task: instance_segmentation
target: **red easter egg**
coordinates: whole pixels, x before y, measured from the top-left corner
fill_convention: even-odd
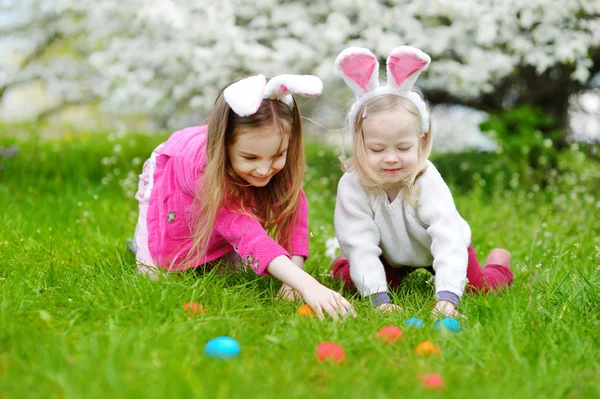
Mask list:
[[[419,375],[422,386],[428,389],[435,390],[441,390],[445,389],[445,383],[443,378],[441,375],[434,373],[431,374],[423,373]]]
[[[332,342],[323,342],[316,347],[315,353],[319,361],[328,361],[340,364],[344,362],[345,358],[345,354],[344,350],[342,346],[336,343]]]
[[[384,327],[377,332],[377,338],[383,342],[387,344],[402,340],[402,333],[401,329],[396,326],[390,325],[385,327]]]
[[[203,306],[195,302],[186,302],[183,306],[184,310],[186,310],[189,315],[194,316],[200,316],[204,314],[205,310]]]

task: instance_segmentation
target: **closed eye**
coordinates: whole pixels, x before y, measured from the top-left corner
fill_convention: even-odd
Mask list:
[[[249,161],[257,159],[257,157],[253,156],[243,156],[242,158]]]
[[[397,148],[401,151],[405,151],[404,152],[408,151],[413,147],[411,146],[412,147],[401,148]]]
[[[371,149],[372,152],[376,153],[380,153],[384,150],[382,149]]]

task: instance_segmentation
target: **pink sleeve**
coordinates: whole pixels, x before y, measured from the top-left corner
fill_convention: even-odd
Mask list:
[[[301,190],[299,202],[298,213],[293,230],[293,237],[291,255],[303,256],[306,259],[309,255],[309,241],[308,218],[308,208],[306,196],[303,190]]]
[[[260,275],[270,275],[265,271],[270,262],[277,257],[283,255],[290,257],[289,253],[266,233],[264,229],[257,220],[249,216],[237,213],[226,209],[222,209],[217,216],[214,227],[221,236],[231,244],[235,251],[241,258],[243,264],[249,267],[256,273]]]

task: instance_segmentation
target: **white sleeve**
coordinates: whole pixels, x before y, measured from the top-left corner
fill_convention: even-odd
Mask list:
[[[347,173],[339,180],[334,219],[336,235],[343,253],[350,263],[350,274],[353,282],[361,295],[366,296],[382,292],[387,292],[387,281],[383,265],[379,258],[382,252],[380,245],[380,232],[373,219],[374,215],[369,197],[360,185],[357,176],[351,173]]]
[[[429,163],[427,170],[418,182],[420,187],[418,214],[421,220],[427,227],[427,232],[430,236],[432,241],[430,250],[433,257],[433,268],[435,272],[435,283],[436,293],[443,291],[449,291],[461,297],[466,283],[466,275],[468,260],[468,247],[469,243],[463,232],[462,219],[457,210],[450,190],[437,170]]]

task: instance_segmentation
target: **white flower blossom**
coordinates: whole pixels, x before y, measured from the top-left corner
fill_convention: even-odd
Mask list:
[[[334,237],[327,240],[326,240],[325,244],[326,248],[325,255],[329,257],[330,259],[335,260],[338,255],[338,251],[340,248],[339,242],[338,242],[337,238]]]
[[[167,123],[176,121],[180,114],[194,113],[199,121],[211,106],[220,89],[228,83],[248,74],[313,73],[323,78],[326,89],[324,97],[342,84],[332,71],[334,58],[346,46],[366,46],[383,59],[392,48],[404,44],[416,45],[432,56],[434,63],[418,82],[423,90],[442,90],[458,98],[471,99],[493,91],[508,77],[524,67],[532,66],[539,75],[563,64],[572,68],[571,80],[583,84],[590,80],[593,64],[589,55],[600,43],[600,2],[595,0],[458,0],[333,0],[328,2],[260,0],[102,0],[5,0],[0,5],[0,11],[13,17],[0,19],[0,32],[9,32],[15,39],[26,36],[31,52],[48,40],[57,42],[56,55],[0,72],[0,87],[8,87],[33,80],[43,81],[52,97],[58,102],[79,103],[85,100],[100,99],[104,110],[122,113],[148,114]]]

